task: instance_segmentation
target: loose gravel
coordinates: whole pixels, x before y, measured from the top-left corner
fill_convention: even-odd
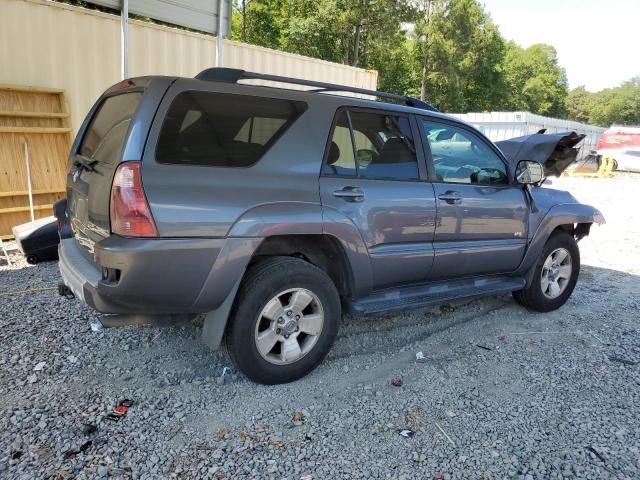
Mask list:
[[[170,328],[134,327],[91,332],[89,324],[96,314],[76,301],[59,297],[55,291],[41,290],[6,296],[6,292],[55,287],[59,278],[55,262],[30,267],[16,254],[10,268],[0,256],[0,351],[0,478],[284,478],[288,479],[379,478],[410,479],[496,478],[535,479],[584,478],[640,478],[640,253],[640,217],[636,211],[640,178],[627,175],[605,180],[564,178],[553,182],[603,211],[609,222],[581,242],[583,267],[575,293],[564,308],[547,314],[528,313],[507,296],[460,302],[386,317],[345,317],[336,346],[322,366],[309,376],[292,384],[268,387],[253,384],[232,370],[224,355],[202,346],[198,322]],[[113,422],[106,417],[121,399],[134,400],[128,414]],[[423,352],[425,359],[416,363],[416,352]]]

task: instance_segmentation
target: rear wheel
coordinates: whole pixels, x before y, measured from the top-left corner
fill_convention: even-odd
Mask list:
[[[517,302],[530,309],[542,312],[552,311],[562,306],[568,300],[574,289],[580,271],[580,258],[579,249],[575,240],[572,236],[565,232],[559,231],[551,235],[544,248],[542,254],[535,268],[531,285],[526,289],[514,292],[513,295]]]
[[[225,336],[226,347],[233,362],[251,380],[265,384],[285,383],[299,379],[317,367],[327,354],[336,339],[341,312],[339,295],[332,281],[324,271],[303,260],[290,257],[274,257],[259,262],[248,271],[238,294]]]

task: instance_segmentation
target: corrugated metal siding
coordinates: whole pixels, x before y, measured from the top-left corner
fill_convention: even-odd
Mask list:
[[[65,89],[70,103],[71,125],[74,130],[78,128],[92,104],[105,89],[119,80],[120,44],[120,17],[43,0],[0,0],[0,83],[59,88]],[[130,21],[129,60],[129,76],[161,74],[192,77],[200,71],[215,64],[215,37],[136,21]],[[267,73],[325,81],[366,88],[376,89],[377,72],[347,66],[225,40],[223,60],[226,66]]]
[[[547,129],[548,133],[571,131],[587,135],[582,143],[580,155],[583,156],[596,149],[597,143],[605,128],[577,122],[538,115],[527,112],[492,112],[484,113],[451,114],[477,127],[493,141],[497,141],[535,133],[542,129]]]

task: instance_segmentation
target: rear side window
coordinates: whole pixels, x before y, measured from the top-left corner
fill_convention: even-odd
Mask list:
[[[159,163],[170,164],[185,164],[224,167],[247,167],[255,164],[278,138],[306,108],[306,104],[289,100],[209,92],[187,91],[179,94],[173,101],[164,120],[160,134],[156,151],[156,158]]]
[[[116,95],[106,98],[99,107],[88,127],[79,150],[80,155],[102,162],[113,163],[117,161],[120,156],[127,131],[132,117],[138,106],[143,92],[133,92]]]
[[[419,179],[416,153],[409,118],[405,116],[354,111],[352,112],[342,111],[337,119],[323,172],[329,175],[357,175],[362,178],[408,180],[415,180]]]

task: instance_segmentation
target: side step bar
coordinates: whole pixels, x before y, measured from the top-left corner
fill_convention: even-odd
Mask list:
[[[479,277],[470,279],[439,281],[421,285],[415,285],[375,292],[368,296],[351,303],[351,312],[361,314],[378,314],[410,309],[416,309],[456,299],[509,293],[524,288],[526,283],[525,278],[517,277]]]

